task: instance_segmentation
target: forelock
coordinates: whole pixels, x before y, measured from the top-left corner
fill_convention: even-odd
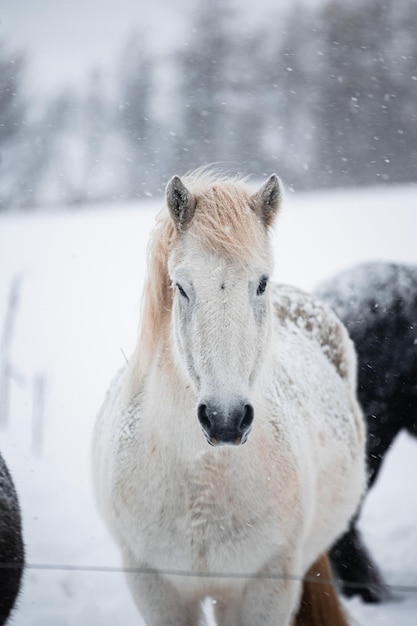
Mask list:
[[[226,258],[245,262],[249,262],[265,244],[265,228],[250,206],[250,200],[251,192],[244,180],[227,178],[210,181],[205,177],[201,179],[184,179],[184,183],[194,196],[196,200],[196,207],[194,216],[189,228],[189,232],[198,239],[201,245],[209,250]]]

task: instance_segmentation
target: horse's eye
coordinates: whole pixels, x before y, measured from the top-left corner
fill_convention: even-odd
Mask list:
[[[258,285],[257,291],[257,295],[259,296],[263,294],[265,292],[268,281],[268,278],[265,276],[263,276],[260,281]]]
[[[189,298],[187,294],[180,284],[178,283],[176,283],[176,288],[177,286],[178,290],[182,297],[186,299],[187,300],[189,300]]]

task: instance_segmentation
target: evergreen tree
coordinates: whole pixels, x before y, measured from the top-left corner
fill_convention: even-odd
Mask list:
[[[24,93],[23,77],[25,69],[25,57],[20,53],[13,54],[6,50],[4,46],[0,44],[0,210],[19,205],[21,193],[21,181],[19,176],[20,168],[20,160],[23,155],[22,147],[25,138],[26,126],[27,104]]]
[[[156,157],[157,147],[153,145],[153,132],[154,120],[153,111],[154,75],[153,60],[146,50],[144,42],[140,36],[136,34],[130,38],[122,57],[118,85],[119,94],[116,123],[120,130],[124,139],[126,150],[124,161],[124,186],[128,197],[136,197],[152,190],[157,174],[158,161]]]
[[[319,77],[321,100],[317,112],[317,126],[321,129],[320,144],[320,161],[322,169],[318,175],[321,184],[332,185],[375,183],[392,180],[410,180],[413,176],[409,166],[407,172],[395,162],[404,151],[405,138],[411,136],[416,137],[415,115],[410,110],[411,102],[415,102],[416,86],[410,79],[416,66],[413,22],[400,26],[404,13],[417,20],[417,10],[404,0],[382,2],[371,0],[365,4],[357,2],[347,4],[339,0],[333,0],[324,7],[319,16],[319,28],[324,38],[324,55]],[[412,152],[408,152],[408,159],[412,158]],[[408,107],[409,114],[403,114]]]
[[[191,33],[185,49],[179,56],[181,80],[177,90],[182,96],[182,122],[179,133],[183,145],[182,152],[179,156],[184,169],[192,169],[199,165],[225,160],[228,156],[228,144],[229,138],[227,125],[228,87],[226,79],[226,67],[230,53],[231,44],[228,29],[231,10],[230,2],[218,0],[208,0],[198,4],[191,25]]]
[[[274,61],[270,86],[274,105],[271,112],[279,131],[278,137],[280,170],[285,180],[298,188],[308,188],[314,176],[314,166],[313,161],[317,139],[316,121],[314,112],[317,105],[318,89],[316,68],[321,55],[320,44],[314,26],[313,13],[306,7],[296,3],[290,9],[284,20],[284,26],[281,37],[274,52]]]
[[[26,109],[26,104],[24,100],[22,85],[22,77],[25,67],[25,61],[22,53],[13,54],[7,51],[2,44],[0,46],[0,147],[5,145],[19,135],[25,117]]]

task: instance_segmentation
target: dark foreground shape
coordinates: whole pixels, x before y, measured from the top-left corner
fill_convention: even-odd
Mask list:
[[[330,305],[346,326],[355,345],[358,357],[358,396],[366,418],[368,431],[367,454],[369,477],[368,487],[371,488],[378,475],[386,452],[400,431],[405,430],[413,436],[417,436],[417,266],[411,266],[387,263],[368,263],[343,272],[316,289],[316,295]],[[341,579],[343,592],[348,596],[358,594],[367,602],[380,602],[389,597],[385,583],[363,542],[356,524],[356,517],[347,533],[339,540],[330,553],[332,564],[337,575]],[[362,584],[366,587],[350,586],[349,582]]]
[[[24,558],[24,548],[22,534],[20,510],[15,489],[9,472],[3,459],[0,454],[0,626],[5,624],[15,603],[20,587],[22,575]]]

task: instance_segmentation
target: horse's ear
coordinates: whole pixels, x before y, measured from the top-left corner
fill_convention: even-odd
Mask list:
[[[276,174],[272,174],[256,193],[251,196],[250,204],[255,212],[261,219],[265,226],[270,226],[281,204],[282,196],[282,188],[280,179]]]
[[[195,211],[196,201],[194,197],[182,182],[178,176],[174,176],[169,182],[166,189],[166,197],[167,205],[174,223],[179,231],[184,230],[187,228],[193,217]]]

